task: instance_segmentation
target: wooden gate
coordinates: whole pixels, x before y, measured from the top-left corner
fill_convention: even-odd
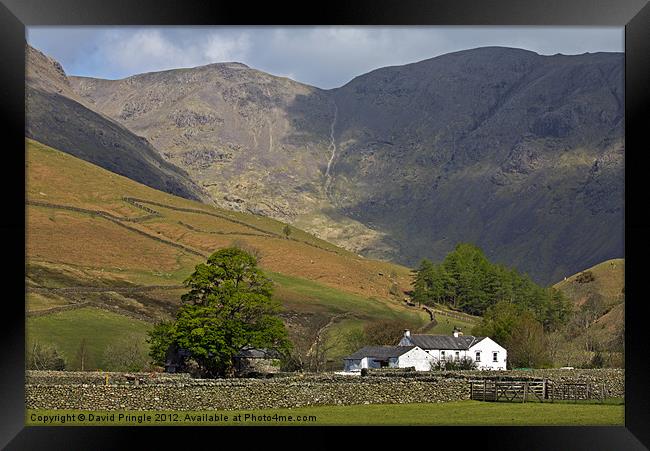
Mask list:
[[[571,400],[576,401],[580,400],[597,399],[602,402],[609,396],[604,384],[597,385],[584,382],[576,382],[556,383],[547,379],[541,380],[510,380],[478,379],[470,381],[470,399],[482,401],[498,401],[521,402],[533,401],[548,402]]]
[[[496,380],[482,379],[470,381],[470,399],[485,401],[517,401],[524,402],[535,399],[541,402],[544,402],[546,391],[546,380]]]

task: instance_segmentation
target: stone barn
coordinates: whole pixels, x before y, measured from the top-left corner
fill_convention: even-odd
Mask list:
[[[241,349],[239,353],[235,355],[233,359],[235,375],[239,377],[251,377],[276,373],[280,371],[280,355],[276,351],[267,349],[259,349],[248,346]]]

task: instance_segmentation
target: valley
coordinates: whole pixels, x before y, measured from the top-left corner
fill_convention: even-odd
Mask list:
[[[469,332],[481,318],[464,321],[441,312],[432,323],[426,311],[404,301],[412,288],[412,269],[425,257],[439,263],[458,243],[469,242],[483,248],[489,260],[527,274],[537,284],[556,287],[574,302],[575,314],[567,328],[550,337],[570,362],[588,365],[597,353],[620,366],[624,309],[623,266],[624,169],[622,53],[544,56],[520,49],[487,47],[453,53],[406,65],[381,68],[359,76],[339,88],[324,90],[233,62],[139,74],[115,81],[68,75],[57,61],[28,46],[26,87],[27,245],[27,300],[29,340],[56,345],[74,369],[81,340],[89,340],[90,365],[101,368],[109,337],[132,335],[144,347],[146,334],[157,321],[169,319],[178,308],[185,278],[216,249],[234,246],[256,255],[284,309],[281,315],[299,354],[310,355],[322,338],[329,353],[317,364],[333,369],[350,349],[344,338],[377,321],[394,320],[421,332],[449,334],[456,325]]]
[[[97,316],[95,309],[105,310],[129,323],[144,341],[142,330],[157,321],[170,318],[180,303],[180,296],[185,290],[182,283],[196,265],[218,248],[235,245],[258,255],[261,266],[274,283],[275,296],[281,301],[285,310],[282,315],[295,342],[310,343],[321,328],[340,315],[355,321],[340,325],[334,320],[339,332],[380,319],[398,319],[417,328],[428,324],[428,315],[422,310],[405,306],[399,294],[410,287],[409,269],[393,264],[365,259],[294,228],[289,239],[282,234],[283,223],[268,218],[223,210],[160,192],[36,142],[27,140],[27,298],[29,339],[57,344],[72,364],[71,350],[82,338],[79,333],[67,334],[86,316]],[[101,327],[97,322],[93,328],[101,342],[121,330],[119,321],[108,321]],[[68,325],[53,333],[54,324]]]

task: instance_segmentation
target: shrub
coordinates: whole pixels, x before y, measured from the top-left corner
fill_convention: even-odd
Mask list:
[[[141,371],[149,369],[149,359],[146,346],[138,336],[129,336],[113,344],[107,346],[103,356],[103,360],[107,370],[112,371]]]
[[[31,370],[50,370],[61,371],[65,370],[66,366],[65,360],[54,346],[45,346],[35,341],[28,353],[27,362],[27,368]]]
[[[431,362],[430,367],[431,371],[446,371],[469,370],[474,370],[478,368],[477,363],[470,357],[464,357],[458,360],[448,359],[450,360],[441,360],[435,359]]]
[[[581,284],[587,283],[591,282],[595,280],[595,277],[591,271],[583,271],[576,277],[576,281]]]
[[[250,244],[243,240],[237,239],[231,242],[231,247],[240,249],[246,252],[255,258],[259,263],[262,259],[262,253],[260,249]]]
[[[283,229],[282,231],[286,238],[288,239],[292,232],[292,231],[291,227],[287,224],[283,227]]]

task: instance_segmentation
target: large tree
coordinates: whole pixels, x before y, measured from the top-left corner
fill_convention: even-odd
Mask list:
[[[272,285],[257,266],[257,259],[240,248],[225,248],[214,253],[205,264],[196,265],[194,272],[183,282],[190,290],[181,297],[182,303],[174,321],[156,325],[150,335],[151,355],[157,364],[163,364],[169,349],[183,349],[197,363],[204,377],[222,377],[230,374],[233,364],[233,357],[245,346],[274,349],[282,354],[291,348],[286,329],[277,315],[280,307],[278,302],[272,299]]]
[[[531,367],[535,368],[549,366],[551,362],[551,356],[548,350],[548,340],[541,323],[537,321],[531,312],[522,307],[508,301],[501,301],[487,309],[481,323],[472,329],[473,334],[479,336],[488,336],[508,350],[508,362],[511,367]]]
[[[509,362],[512,367],[520,367],[535,368],[546,367],[551,365],[550,357],[548,351],[548,344],[543,330],[543,326],[528,312],[524,312],[518,319],[511,332],[506,344],[508,351],[508,358]]]

